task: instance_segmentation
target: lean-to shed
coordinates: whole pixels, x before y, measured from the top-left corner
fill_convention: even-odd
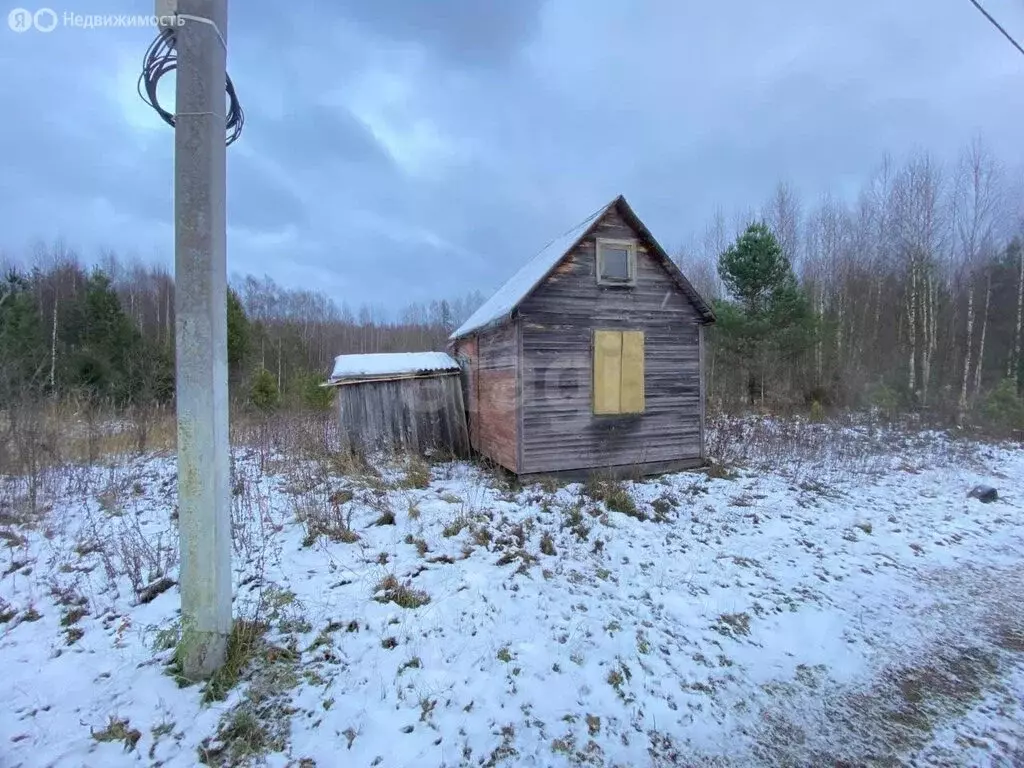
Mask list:
[[[714,313],[620,195],[549,245],[525,265],[450,336],[449,350],[464,365],[471,447],[510,470],[524,476],[553,473],[586,474],[592,471],[655,473],[699,465],[704,457],[703,325],[714,322]]]
[[[469,451],[469,446],[459,366],[455,360],[443,352],[419,352],[342,355],[336,358],[331,376],[326,385],[335,388],[343,447],[358,452],[390,451],[423,453],[440,452],[464,457]]]

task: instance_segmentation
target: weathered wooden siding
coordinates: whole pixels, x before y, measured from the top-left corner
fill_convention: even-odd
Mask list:
[[[511,471],[518,471],[518,440],[517,393],[518,325],[511,322],[500,327],[456,342],[453,352],[469,361],[464,373],[469,394],[468,403],[471,443],[475,450]]]
[[[429,451],[449,452],[457,456],[467,456],[470,449],[460,377],[456,374],[351,383],[336,387],[343,447],[360,452],[387,451],[425,453]]]
[[[601,219],[592,235],[581,242],[539,288],[521,304],[518,312],[522,349],[521,462],[519,472],[523,474],[701,459],[702,447],[698,313],[663,267],[647,252],[637,235],[613,209]],[[597,329],[642,330],[645,335],[645,412],[637,415],[592,415],[592,332]],[[631,287],[608,286],[596,284],[596,237],[638,240],[636,285]]]
[[[449,347],[448,352],[459,361],[462,371],[462,388],[468,424],[468,432],[471,446],[475,449],[478,444],[479,428],[477,388],[477,384],[479,361],[477,340],[475,335],[457,340]]]

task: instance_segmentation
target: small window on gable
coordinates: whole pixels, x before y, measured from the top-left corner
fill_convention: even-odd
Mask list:
[[[597,239],[597,280],[599,284],[606,284],[631,285],[635,284],[636,266],[636,242],[625,240],[619,240]]]

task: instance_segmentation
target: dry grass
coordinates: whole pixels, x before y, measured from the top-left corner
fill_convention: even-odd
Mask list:
[[[472,520],[470,516],[466,514],[460,514],[447,523],[442,530],[442,535],[449,538],[456,536],[472,524]]]
[[[406,466],[405,476],[401,483],[401,488],[412,489],[425,489],[429,487],[431,480],[431,473],[430,466],[421,457],[411,457]]]
[[[92,731],[92,738],[98,742],[115,742],[119,741],[123,743],[125,751],[133,751],[142,735],[138,729],[130,728],[129,719],[120,719],[110,715],[106,728],[96,731]]]
[[[1021,628],[1009,627],[999,627],[996,633],[996,644],[1002,649],[1019,653],[1024,653],[1024,632]]]
[[[144,451],[153,451],[161,453],[172,452],[176,447],[177,429],[174,411],[166,410],[157,414],[146,428],[145,439],[141,441],[143,448],[139,449],[141,437],[139,431],[142,427],[132,424],[126,429],[115,431],[106,431],[103,425],[94,426],[95,433],[72,437],[66,441],[62,441],[61,456],[64,460],[74,463],[91,463],[104,458],[137,455]]]
[[[723,635],[737,637],[735,636],[749,635],[750,631],[750,616],[746,613],[732,613],[730,614],[721,614],[712,628],[716,631]]]
[[[199,760],[204,765],[229,765],[244,761],[248,758],[261,755],[272,747],[272,738],[264,723],[252,707],[243,705],[236,708],[217,731],[218,742],[225,746],[213,748],[207,744],[199,749]]]
[[[430,597],[425,591],[414,589],[409,585],[400,583],[394,574],[390,574],[376,584],[374,599],[381,603],[393,603],[404,608],[417,608],[430,603]]]
[[[10,622],[17,614],[16,610],[11,605],[11,604],[2,598],[0,598],[0,624]]]
[[[270,625],[261,619],[236,619],[233,623],[231,632],[228,638],[226,657],[225,662],[207,682],[204,688],[202,699],[204,703],[224,700],[230,691],[243,677],[255,660],[270,653],[273,648],[266,643],[265,637]],[[182,644],[185,640],[179,640],[178,646],[168,668],[168,672],[183,686],[189,683],[183,674],[182,657],[188,651]]]
[[[888,472],[892,455],[902,453],[911,454],[926,451],[940,439],[944,441],[942,453],[933,455],[935,466],[967,465],[977,460],[979,445],[971,440],[947,440],[936,433],[921,432],[919,424],[881,424],[862,414],[850,412],[823,423],[816,423],[799,418],[784,418],[749,415],[739,416],[716,414],[707,420],[706,451],[714,463],[704,468],[709,477],[731,479],[735,476],[730,467],[740,465],[781,471],[795,481],[878,476]],[[909,471],[918,471],[917,467],[907,467]]]
[[[542,535],[540,543],[540,550],[542,554],[549,556],[556,556],[557,552],[554,544],[554,540],[550,533],[550,532],[545,531]]]
[[[392,526],[396,525],[396,517],[394,511],[389,508],[381,511],[380,516],[371,524],[375,526]]]
[[[303,525],[305,532],[303,546],[311,546],[322,536],[334,542],[353,543],[359,540],[359,535],[351,526],[352,509],[339,500],[346,497],[333,494],[329,499],[318,493],[311,493],[296,502],[294,510],[295,517]]]
[[[68,464],[92,464],[109,458],[136,455],[150,451],[171,452],[176,446],[176,420],[173,408],[130,409],[119,412],[69,401],[30,404],[20,408],[22,418],[13,424],[8,417],[0,416],[0,474],[19,474],[33,471],[42,472]]]
[[[411,534],[408,534],[405,539],[405,543],[415,546],[417,552],[420,557],[424,557],[429,551],[429,546],[424,538],[415,537]]]
[[[608,477],[603,477],[598,474],[594,474],[588,480],[583,489],[583,493],[595,502],[603,502],[609,510],[616,511],[639,520],[646,520],[646,515],[637,506],[634,498],[622,482]]]

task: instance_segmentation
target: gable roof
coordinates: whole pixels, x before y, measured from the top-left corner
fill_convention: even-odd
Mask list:
[[[652,257],[661,262],[700,314],[702,323],[712,323],[715,319],[710,307],[693,287],[628,204],[623,196],[619,195],[567,232],[555,239],[521,268],[467,319],[448,339],[453,340],[505,322],[515,310],[544,280],[573,248],[591,232],[603,216],[614,208],[640,236]]]

